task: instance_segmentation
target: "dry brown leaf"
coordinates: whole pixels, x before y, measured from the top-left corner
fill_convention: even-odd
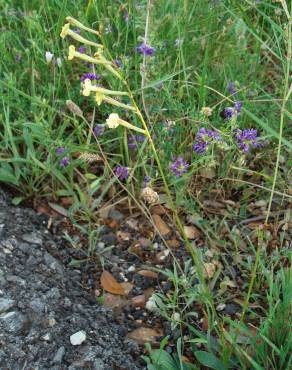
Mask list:
[[[138,270],[138,274],[143,276],[146,277],[147,277],[155,279],[159,276],[158,275],[156,272],[148,270],[140,270],[139,272]]]
[[[48,202],[48,205],[56,212],[64,216],[64,217],[68,217],[68,211],[63,207],[59,205],[54,203]]]
[[[126,296],[128,296],[132,289],[133,289],[134,285],[129,282],[124,282],[120,284],[123,288]]]
[[[150,212],[151,210],[151,214],[164,215],[167,213],[165,208],[161,205],[156,205],[152,207],[151,206]]]
[[[153,220],[155,225],[161,234],[162,236],[166,236],[170,234],[171,232],[170,228],[167,225],[162,219],[159,215],[155,214],[153,214]]]
[[[180,246],[180,242],[176,239],[172,239],[167,241],[167,246],[172,249],[178,249]]]
[[[195,239],[199,237],[201,233],[200,232],[195,226],[184,226],[184,230],[186,235],[188,238],[189,239]]]
[[[108,292],[114,294],[121,295],[125,295],[125,290],[123,286],[119,283],[117,281],[111,273],[105,270],[104,270],[102,274],[100,279],[101,283],[101,286]]]
[[[123,308],[128,302],[124,297],[117,295],[116,295],[109,293],[105,293],[103,296],[103,306],[104,306],[113,310],[115,314],[120,314]]]
[[[127,337],[137,342],[138,344],[143,345],[147,342],[152,342],[152,343],[156,342],[157,338],[163,335],[163,332],[160,330],[156,330],[144,327],[140,327],[131,332],[127,334]]]

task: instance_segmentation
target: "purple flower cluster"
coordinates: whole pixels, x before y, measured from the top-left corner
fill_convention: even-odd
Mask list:
[[[80,81],[83,82],[87,79],[90,79],[91,81],[96,80],[100,80],[101,78],[101,76],[94,74],[96,73],[88,72],[90,73],[86,73],[81,76]]]
[[[94,128],[93,127],[93,131],[95,135],[96,137],[97,135],[97,137],[102,135],[104,133],[105,127],[105,126],[100,124],[96,124]]]
[[[152,47],[144,42],[144,43],[141,44],[141,45],[136,48],[136,52],[137,51],[145,56],[153,56],[155,54],[156,50],[156,49]]]
[[[85,53],[86,50],[85,47],[79,47],[78,52],[81,53]]]
[[[241,130],[237,129],[235,133],[235,138],[237,142],[238,147],[246,153],[248,153],[252,148],[256,148],[264,146],[266,142],[260,140],[258,133],[256,129],[249,129]]]
[[[228,107],[223,110],[223,118],[227,121],[229,121],[232,117],[237,116],[239,115],[242,109],[242,102],[240,101],[236,101],[234,107]]]
[[[64,168],[65,167],[66,167],[70,164],[70,160],[69,157],[66,156],[64,157],[60,160],[60,166]]]
[[[138,143],[143,143],[145,140],[145,136],[143,135],[131,135],[128,139],[128,145],[129,149],[136,149],[138,147]]]
[[[117,166],[114,170],[115,175],[117,176],[120,181],[123,181],[127,179],[129,175],[129,171],[127,167],[121,166]]]
[[[64,168],[65,167],[69,165],[70,163],[70,158],[68,156],[64,156],[64,157],[60,159],[60,166]],[[60,155],[64,154],[65,150],[66,150],[65,147],[57,147],[55,151],[57,156],[62,156]]]
[[[205,154],[207,149],[209,145],[220,140],[220,136],[218,132],[214,130],[214,131],[207,129],[203,127],[204,128],[200,128],[195,138],[195,142],[193,145],[193,150],[198,154]]]
[[[182,175],[187,172],[189,165],[187,162],[186,163],[182,157],[176,157],[178,158],[174,158],[172,163],[170,163],[169,167],[170,169],[176,177],[180,177]]]

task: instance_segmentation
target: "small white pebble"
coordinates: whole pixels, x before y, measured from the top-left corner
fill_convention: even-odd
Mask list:
[[[181,318],[180,319],[180,314],[178,312],[174,312],[172,315],[172,319],[175,321],[179,322]]]
[[[153,312],[158,311],[158,308],[154,298],[154,296],[151,296],[146,303],[146,305],[145,306],[148,311]]]
[[[137,268],[133,265],[131,266],[126,270],[129,272],[134,272],[136,269]]]
[[[75,333],[70,336],[70,341],[73,346],[79,345],[83,343],[86,339],[86,332],[82,330]]]

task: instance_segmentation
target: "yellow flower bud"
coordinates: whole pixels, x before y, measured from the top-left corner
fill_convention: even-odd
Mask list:
[[[75,58],[76,51],[75,47],[72,45],[69,46],[69,51],[68,60],[73,60],[74,56]]]

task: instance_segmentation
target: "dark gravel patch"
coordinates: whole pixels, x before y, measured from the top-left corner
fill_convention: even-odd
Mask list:
[[[1,370],[38,369],[60,370],[64,369],[129,370],[142,369],[139,346],[126,338],[127,329],[116,323],[111,311],[97,305],[95,299],[81,287],[81,274],[78,270],[65,267],[60,260],[56,258],[60,249],[60,238],[57,247],[55,238],[46,228],[46,218],[38,215],[33,210],[11,206],[8,198],[0,189],[0,358]],[[81,345],[71,345],[70,336],[80,331],[86,332],[86,338]]]

